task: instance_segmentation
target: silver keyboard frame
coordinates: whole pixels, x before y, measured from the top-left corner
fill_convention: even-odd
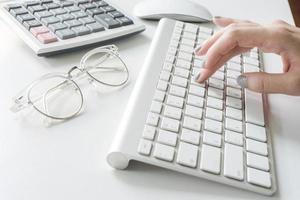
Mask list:
[[[182,166],[174,163],[176,159],[172,162],[168,162],[157,159],[151,156],[143,156],[136,151],[143,132],[144,127],[154,94],[156,89],[156,85],[159,79],[159,75],[162,69],[164,61],[166,56],[173,31],[176,21],[168,19],[162,19],[159,24],[151,45],[150,49],[131,96],[120,125],[107,156],[107,162],[113,167],[117,169],[125,169],[128,165],[130,160],[134,160],[186,174],[239,188],[265,195],[271,195],[275,193],[277,189],[276,177],[274,160],[272,146],[272,140],[268,125],[266,116],[267,110],[267,99],[265,95],[263,99],[265,119],[266,122],[268,153],[269,151],[270,169],[272,188],[266,188],[251,184],[245,181],[239,181],[221,176],[202,171],[197,166],[197,169]],[[216,28],[211,24],[200,24],[204,26]],[[247,170],[245,166],[243,170]]]

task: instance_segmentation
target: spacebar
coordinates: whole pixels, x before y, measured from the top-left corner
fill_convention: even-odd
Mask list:
[[[246,122],[252,123],[262,126],[266,125],[265,124],[264,119],[263,102],[262,98],[262,94],[257,93],[250,91],[246,89],[245,92],[245,116]]]

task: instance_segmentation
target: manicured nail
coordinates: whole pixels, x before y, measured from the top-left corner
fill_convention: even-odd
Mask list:
[[[194,81],[197,82],[198,82],[198,80],[200,76],[201,72],[200,72],[194,77]]]
[[[239,85],[243,88],[247,88],[247,77],[243,75],[239,75],[237,78],[237,80],[236,80],[238,84]]]
[[[194,53],[197,54],[197,53],[202,47],[202,45],[197,46],[194,50]]]

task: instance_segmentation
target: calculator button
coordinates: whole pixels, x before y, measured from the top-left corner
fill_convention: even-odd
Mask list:
[[[47,9],[43,6],[39,5],[34,5],[36,6],[29,6],[28,9],[31,13],[33,13],[45,10]]]
[[[76,12],[73,12],[72,14],[76,19],[85,17],[89,16],[85,13],[86,12],[80,11]]]
[[[106,12],[111,12],[117,10],[111,6],[106,6],[101,8]]]
[[[113,18],[117,18],[125,16],[120,12],[118,11],[112,11],[114,12],[109,12],[109,16],[110,14]]]
[[[69,11],[67,12],[71,12],[69,13],[74,12],[81,11],[79,10],[81,9],[76,6],[70,6],[65,8]]]
[[[57,39],[55,35],[49,32],[47,33],[45,33],[37,35],[37,39],[41,42],[45,44],[55,42],[57,41]]]
[[[68,13],[66,12],[68,11],[63,8],[59,8],[55,9],[52,9],[51,12],[55,15],[59,15],[64,14]]]
[[[84,26],[76,26],[78,27],[73,27],[72,29],[76,34],[76,35],[80,36],[81,35],[85,35],[90,33],[92,31],[90,29]]]
[[[119,27],[121,24],[110,16],[111,15],[105,14],[99,14],[101,15],[97,15],[96,14],[95,19],[98,21],[104,26],[109,29]]]
[[[11,9],[10,12],[13,16],[15,16],[23,14],[27,14],[28,12],[26,9],[22,8],[18,8],[14,9]]]
[[[69,27],[65,24],[60,22],[58,23],[57,23],[49,25],[49,29],[53,32],[56,32],[58,30],[65,29]]]
[[[83,17],[85,18],[80,18],[79,21],[83,24],[88,24],[96,22],[93,18],[89,17]]]
[[[62,7],[66,7],[75,5],[72,3],[74,2],[62,1],[64,2],[60,2],[61,6]]]
[[[61,39],[67,39],[71,38],[76,37],[76,33],[73,31],[69,29],[62,29],[64,30],[59,30],[55,32],[57,36]]]
[[[65,21],[66,25],[70,28],[82,25],[83,24],[79,21],[74,19],[74,20]]]
[[[31,6],[39,5],[39,2],[37,1],[27,1],[29,2],[25,2],[24,5],[23,3],[24,7],[29,8],[27,7]]]
[[[68,13],[67,14],[59,15],[55,16],[57,17],[63,22],[64,21],[71,20],[75,18],[74,16]]]
[[[17,20],[22,23],[25,21],[33,20],[35,18],[30,14],[22,14],[24,15],[19,15],[17,16]]]
[[[105,30],[103,26],[97,22],[89,24],[85,25],[93,32],[105,31],[103,30]]]
[[[107,6],[108,4],[104,1],[99,1],[94,3],[99,7]]]
[[[35,27],[30,29],[30,31],[35,37],[40,34],[49,32],[49,29],[43,26],[38,26],[40,27]]]
[[[60,5],[56,3],[46,3],[48,4],[43,4],[44,7],[48,10],[55,9],[60,7]]]
[[[35,20],[31,20],[29,21],[25,21],[23,24],[28,30],[33,27],[37,27],[42,25],[39,21]]]
[[[127,17],[122,17],[115,19],[120,22],[122,26],[124,26],[128,25],[133,24],[133,21]]]
[[[96,5],[95,5],[91,3],[87,3],[85,4],[80,4],[79,6],[82,10],[87,11],[88,9],[92,9],[96,8]]]
[[[101,9],[97,8],[93,9],[90,9],[86,11],[89,15],[94,16],[95,15],[102,14],[105,12]]]
[[[39,19],[52,16],[54,15],[50,12],[48,11],[42,11],[40,12],[35,12],[35,14],[34,15]]]
[[[42,18],[42,20],[41,20],[43,24],[47,25],[48,27],[49,24],[53,24],[58,22],[61,20],[59,18],[52,16],[46,18]]]

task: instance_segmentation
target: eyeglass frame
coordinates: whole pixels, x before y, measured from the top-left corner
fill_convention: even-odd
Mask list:
[[[124,85],[128,82],[129,78],[129,70],[125,62],[121,59],[119,55],[117,46],[113,45],[108,45],[93,49],[86,53],[82,58],[80,62],[79,67],[75,66],[69,69],[67,73],[48,73],[42,76],[34,81],[26,87],[14,98],[13,97],[14,105],[10,108],[14,112],[18,112],[30,106],[31,106],[37,111],[41,114],[49,118],[56,120],[68,120],[74,117],[79,114],[82,110],[84,104],[84,100],[82,92],[78,84],[73,79],[86,74],[91,78],[91,80],[104,85],[112,87],[119,87]],[[31,91],[35,85],[39,84],[40,82],[55,77],[59,77],[65,79],[64,81],[53,88],[50,88],[46,93],[51,90],[59,86],[65,82],[65,81],[69,81],[74,84],[74,85],[79,92],[81,101],[81,104],[78,110],[73,114],[69,116],[65,117],[58,117],[52,116],[42,111],[34,105],[34,102],[30,99],[30,95]],[[107,58],[112,55],[119,59],[123,65],[126,71],[127,76],[125,80],[118,84],[111,84],[103,82],[97,79],[87,71],[96,67],[98,63],[93,66],[85,66],[83,65],[87,59],[98,53],[107,53],[102,56],[107,56]],[[71,74],[74,70],[79,70],[80,72],[76,77]],[[27,101],[23,99],[26,95]],[[44,98],[43,96],[38,98]],[[101,61],[104,62],[105,60]]]

